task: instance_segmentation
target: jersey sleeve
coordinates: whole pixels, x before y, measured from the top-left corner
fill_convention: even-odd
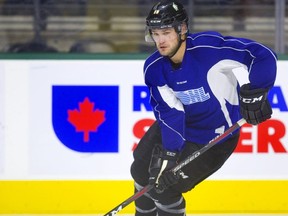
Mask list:
[[[183,147],[185,139],[184,140],[185,124],[185,115],[183,106],[179,99],[174,96],[173,90],[169,88],[161,71],[161,66],[154,65],[153,67],[149,67],[149,65],[145,64],[144,69],[145,82],[148,87],[150,91],[150,103],[153,109],[154,114],[156,119],[158,120],[162,135],[162,143],[164,148],[171,151],[180,151]]]
[[[216,32],[207,32],[195,36],[195,41],[196,45],[202,45],[213,46],[219,49],[223,50],[223,57],[231,59],[242,63],[247,66],[249,74],[249,79],[252,89],[261,88],[271,88],[274,84],[276,78],[277,64],[277,57],[275,53],[269,48],[259,43],[249,39],[244,38],[240,38],[228,36],[223,36]]]
[[[236,47],[239,45],[241,49],[245,49],[249,53],[248,56],[251,56],[251,63],[249,64],[245,64],[248,66],[249,78],[250,83],[252,89],[261,88],[271,88],[274,84],[276,78],[277,64],[277,58],[276,54],[273,53],[273,51],[263,45],[256,42],[247,40],[248,39],[244,39],[238,38],[240,39],[233,39]],[[229,41],[229,36],[228,39]]]

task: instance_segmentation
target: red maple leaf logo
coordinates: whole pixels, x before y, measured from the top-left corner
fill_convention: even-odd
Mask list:
[[[76,128],[76,132],[83,132],[84,134],[84,142],[89,142],[89,133],[92,132],[96,132],[99,126],[106,120],[105,117],[105,111],[99,110],[100,109],[93,110],[94,108],[94,103],[90,101],[88,97],[86,97],[83,102],[79,102],[79,110],[76,109],[72,110],[68,110],[68,122],[70,122]]]

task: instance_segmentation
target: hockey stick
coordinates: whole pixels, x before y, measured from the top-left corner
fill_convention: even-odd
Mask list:
[[[201,150],[195,152],[179,163],[176,167],[172,169],[173,172],[177,172],[178,171],[183,167],[185,166],[193,160],[205,152],[216,144],[223,140],[224,139],[230,134],[237,130],[238,129],[244,124],[246,123],[246,120],[243,118],[241,119],[229,128],[222,134],[219,135],[213,139],[206,145],[200,149]]]
[[[227,137],[232,133],[238,129],[244,124],[246,123],[245,119],[242,118],[237,122],[229,128],[222,134],[216,137],[212,140],[209,143],[199,150],[195,152],[179,163],[176,167],[171,170],[174,172],[176,172],[180,170],[180,169],[188,164],[196,158],[198,157],[212,147]],[[105,216],[111,216],[115,215],[125,207],[143,195],[151,190],[154,186],[155,185],[148,185],[144,187],[144,188],[137,192],[133,195],[117,206],[104,215]]]

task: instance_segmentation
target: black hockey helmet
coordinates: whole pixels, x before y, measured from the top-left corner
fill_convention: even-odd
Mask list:
[[[146,24],[148,27],[155,28],[161,28],[174,27],[174,26],[184,22],[188,25],[188,17],[186,12],[182,4],[181,5],[178,1],[172,0],[161,0],[161,1],[154,5],[147,17],[146,20]]]
[[[181,23],[185,23],[188,29],[188,17],[186,12],[182,4],[175,0],[161,0],[161,1],[157,3],[153,6],[146,19],[146,30],[145,37],[146,41],[151,41],[151,38],[149,37],[151,33],[151,29],[158,28],[167,28],[174,27],[176,31],[176,32],[180,33],[181,31]]]

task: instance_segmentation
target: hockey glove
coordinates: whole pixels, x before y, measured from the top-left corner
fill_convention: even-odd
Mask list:
[[[153,151],[152,156],[150,163],[149,170],[150,177],[149,178],[149,184],[153,184],[155,185],[155,189],[157,193],[161,193],[166,189],[171,186],[177,183],[180,177],[180,171],[179,171],[175,173],[170,170],[175,167],[177,165],[177,161],[179,157],[179,153],[163,150],[162,150],[160,146],[156,146]]]
[[[272,114],[272,110],[269,101],[267,100],[268,90],[269,89],[256,89],[250,90],[250,85],[249,83],[241,86],[240,91],[240,112],[242,116],[249,124],[256,125],[270,118]]]

